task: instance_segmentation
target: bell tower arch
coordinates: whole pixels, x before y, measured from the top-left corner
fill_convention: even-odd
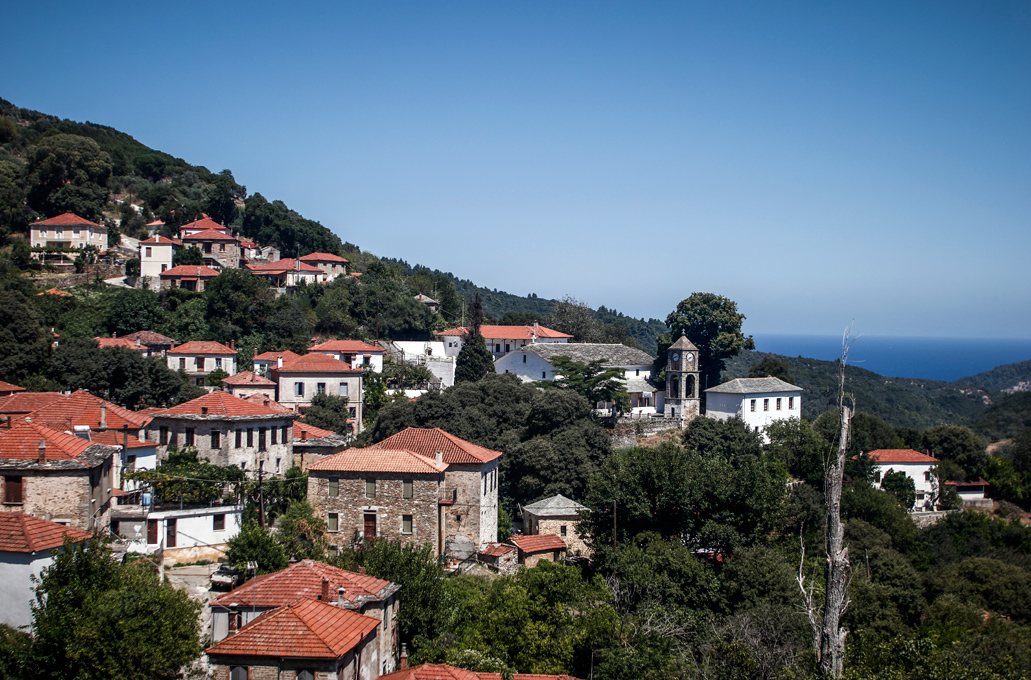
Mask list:
[[[679,419],[682,427],[696,417],[700,415],[701,401],[699,390],[699,353],[697,348],[683,333],[667,350],[666,389],[664,412],[665,417]]]

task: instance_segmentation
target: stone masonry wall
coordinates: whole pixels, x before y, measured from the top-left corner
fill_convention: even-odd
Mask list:
[[[458,558],[463,559],[478,551],[484,543],[496,541],[497,527],[498,488],[497,460],[485,465],[470,465],[450,464],[446,472],[449,500],[453,492],[457,491],[454,504],[447,507],[447,514],[445,546],[448,553]],[[487,479],[487,491],[483,492],[485,474]]]
[[[63,471],[39,474],[27,474],[22,477],[23,503],[18,505],[0,505],[4,511],[19,511],[55,521],[69,521],[72,526],[82,529],[88,529],[91,515],[91,488],[88,471]]]
[[[147,426],[147,440],[160,442],[160,427],[168,427],[169,445],[158,445],[158,460],[166,460],[168,447],[174,442],[181,449],[186,446],[186,428],[193,428],[193,446],[197,449],[198,457],[220,466],[235,465],[252,474],[263,461],[265,473],[282,475],[293,463],[292,443],[293,431],[291,419],[233,420],[216,420],[156,418]],[[211,433],[216,430],[220,433],[218,448],[211,448]],[[260,428],[265,428],[265,451],[259,451]],[[236,430],[241,430],[241,447],[236,447]],[[252,430],[251,446],[247,445],[247,430]],[[276,444],[272,444],[272,428],[276,429]],[[283,435],[283,426],[287,426],[285,442]]]
[[[360,473],[317,471],[309,471],[308,500],[316,507],[320,517],[329,524],[329,513],[338,513],[338,532],[329,534],[331,543],[338,545],[349,545],[354,538],[363,536],[365,514],[372,513],[376,515],[377,536],[416,545],[429,544],[439,554],[438,530],[438,505],[444,475],[412,475],[397,473]],[[376,479],[376,494],[373,499],[366,496],[366,479]],[[413,498],[403,499],[403,480],[413,481]],[[412,515],[412,532],[404,534],[402,520],[404,515]],[[329,496],[329,478],[338,478],[338,496]]]
[[[568,548],[567,555],[589,557],[593,555],[586,544],[576,532],[575,527],[580,517],[574,518],[542,518],[535,522],[536,528],[535,534],[551,534],[559,536],[566,542]],[[566,534],[562,536],[561,529],[564,525],[566,529]]]

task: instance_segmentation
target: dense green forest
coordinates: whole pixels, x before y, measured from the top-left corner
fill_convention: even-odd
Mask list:
[[[999,392],[1012,389],[1023,383],[1031,385],[1031,360],[1000,366],[986,372],[971,376],[962,378],[957,382],[976,386],[991,392]]]

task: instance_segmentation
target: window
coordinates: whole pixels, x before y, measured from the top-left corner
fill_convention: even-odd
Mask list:
[[[542,371],[542,380],[545,379],[546,379],[546,371]]]
[[[204,243],[203,246],[203,252],[206,254],[211,254],[212,252],[212,244],[210,243]]]
[[[163,446],[168,444],[168,426],[159,426],[159,444]]]
[[[213,515],[213,531],[225,531],[225,513],[220,513]]]
[[[277,441],[278,429],[277,427],[270,428],[271,442],[273,446],[277,445]]]
[[[165,272],[167,270],[168,266],[167,264],[161,264],[161,272]]]
[[[125,469],[130,472],[135,471],[136,457],[135,455],[128,455],[126,459]]]
[[[152,257],[152,247],[146,247],[145,250],[145,257],[148,258]]]
[[[304,382],[295,382],[294,386],[294,390],[295,396],[300,397],[304,396]]]
[[[219,251],[221,252],[225,252],[226,248],[225,243],[221,244],[220,245]]]
[[[236,428],[235,433],[235,448],[241,448],[242,444],[242,430]]]
[[[413,532],[413,515],[402,515],[402,533],[409,534]]]
[[[881,482],[881,473],[879,469],[878,471],[876,471],[874,476],[876,484]]]
[[[319,382],[321,383],[317,383],[316,389],[316,393],[319,394],[325,394],[326,392],[326,383]]]
[[[413,480],[403,480],[403,498],[408,499],[413,498]]]
[[[23,478],[20,476],[4,476],[4,504],[21,504],[23,501]]]
[[[776,398],[776,410],[781,410],[782,406],[782,398]]]
[[[510,344],[505,344],[505,349],[506,353],[510,351]]]
[[[253,447],[254,443],[253,441],[254,429],[249,427],[246,432],[247,436],[246,438],[247,442],[247,448]]]
[[[766,398],[763,400],[764,404],[763,402],[764,411],[769,411],[769,400],[770,399]]]
[[[327,521],[327,528],[329,532],[338,532],[339,528],[339,520],[338,513],[329,513]]]
[[[349,410],[349,416],[353,419],[356,415],[356,407],[349,407],[348,412]]]
[[[220,436],[221,434],[219,430],[212,430],[210,434],[210,449],[219,449],[221,445],[220,441],[221,437]]]
[[[170,519],[166,519],[166,535],[165,546],[169,548],[176,547],[177,527],[177,520],[169,518]]]
[[[204,359],[199,357],[194,357],[194,364],[195,370],[203,370],[204,363]]]
[[[788,410],[793,410],[794,408],[794,397],[788,397]]]
[[[230,673],[229,680],[249,680],[249,668],[241,666],[231,667]]]
[[[339,478],[330,478],[328,481],[328,493],[330,497],[337,497],[339,494]]]
[[[287,443],[289,434],[289,426],[285,425],[281,428],[282,436],[282,440],[284,444]]]
[[[222,367],[222,358],[217,356],[214,360],[214,362],[216,369],[221,369]]]
[[[524,364],[527,363],[527,355],[524,353],[522,356],[522,361]]]
[[[185,446],[194,446],[194,441],[195,429],[189,427],[185,429],[185,437],[184,442]]]
[[[560,535],[563,537],[567,536],[567,526],[565,525],[560,525]]]
[[[366,479],[366,498],[376,498],[376,483],[375,479]]]
[[[750,403],[750,410],[751,412],[755,412],[756,408],[756,400],[751,398]]]
[[[266,427],[260,427],[258,434],[258,450],[263,451],[267,450],[266,439]]]
[[[73,227],[73,236],[76,237],[80,237],[81,235],[81,229],[77,227]]]
[[[181,370],[185,370],[186,366],[186,358],[179,358],[179,369]]]
[[[364,529],[363,536],[369,538],[374,538],[377,534],[377,525],[376,514],[372,513],[368,513],[364,515]]]
[[[930,473],[929,471],[925,471],[924,474],[924,480],[926,481],[930,481]]]
[[[344,382],[339,382],[338,396],[345,397],[349,396],[349,387],[348,383]]]

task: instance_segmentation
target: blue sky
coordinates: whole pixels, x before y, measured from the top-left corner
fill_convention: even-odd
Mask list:
[[[747,317],[745,332],[838,334],[852,318],[861,332],[878,335],[1031,338],[1031,125],[1031,3],[571,3],[553,2],[409,3],[36,3],[5,8],[0,96],[22,107],[113,126],[154,147],[217,171],[228,167],[249,191],[280,200],[366,250],[446,270],[490,288],[555,298],[569,295],[631,315],[662,318],[691,291],[712,291],[735,299]]]

